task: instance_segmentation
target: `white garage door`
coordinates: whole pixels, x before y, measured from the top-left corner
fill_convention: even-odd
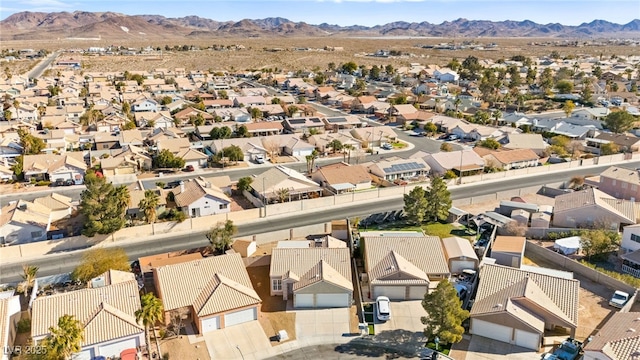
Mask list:
[[[373,297],[376,298],[379,296],[385,296],[393,300],[405,300],[405,296],[406,288],[405,286],[374,286],[374,292]]]
[[[512,328],[496,324],[481,320],[471,319],[471,326],[470,330],[471,334],[479,335],[485,337],[493,339],[507,343],[511,343]]]
[[[230,326],[239,324],[251,321],[257,319],[257,313],[256,308],[252,308],[248,309],[242,310],[223,315],[225,323],[224,324],[225,328]]]
[[[309,308],[314,307],[314,294],[295,294],[294,297],[294,307],[299,308]]]
[[[206,333],[215,330],[219,329],[219,317],[217,316],[215,317],[209,318],[201,320],[202,326],[202,333]]]
[[[451,263],[451,272],[455,274],[463,273],[462,272],[462,270],[467,269],[475,269],[477,264],[473,261],[457,260],[453,260]]]
[[[94,356],[94,354],[93,349],[86,349],[77,354],[73,355],[72,358],[74,360],[92,360]]]
[[[409,288],[409,300],[420,300],[424,299],[424,297],[427,291],[428,291],[427,287],[419,286],[413,286]]]
[[[524,331],[516,329],[515,332],[515,344],[518,346],[524,347],[529,349],[538,350],[540,346],[539,334]]]
[[[126,349],[137,348],[138,344],[135,338],[129,339],[114,343],[102,346],[99,347],[99,355],[110,357],[119,357],[121,352]]]
[[[316,294],[316,307],[348,307],[350,304],[350,298],[348,293],[336,293],[334,294]]]

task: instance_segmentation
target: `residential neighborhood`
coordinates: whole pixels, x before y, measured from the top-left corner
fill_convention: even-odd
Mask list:
[[[50,349],[64,331],[75,341],[60,358],[85,359],[198,359],[271,358],[311,346],[330,345],[363,357],[363,348],[378,345],[382,356],[461,359],[636,359],[640,345],[636,331],[640,331],[640,113],[637,92],[640,56],[515,56],[498,61],[471,56],[439,65],[415,58],[402,67],[333,63],[325,69],[269,69],[209,71],[186,68],[123,69],[114,73],[82,68],[82,55],[111,56],[109,49],[61,49],[37,79],[19,73],[0,78],[3,111],[0,123],[0,255],[4,264],[20,270],[0,286],[0,339],[7,352],[2,358],[27,359],[25,349]],[[29,265],[66,255],[60,266]],[[573,345],[575,357],[556,356]],[[383,49],[372,56],[384,60],[390,53]]]

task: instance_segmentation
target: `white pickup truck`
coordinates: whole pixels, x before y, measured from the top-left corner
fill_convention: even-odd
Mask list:
[[[622,291],[615,291],[612,297],[609,302],[609,305],[618,308],[622,308],[627,303],[630,298],[630,294],[627,293]]]

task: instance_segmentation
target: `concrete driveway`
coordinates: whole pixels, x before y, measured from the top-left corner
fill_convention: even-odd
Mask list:
[[[238,359],[242,358],[249,359],[257,359],[275,355],[281,352],[272,347],[264,331],[258,321],[249,322],[210,332],[203,335],[211,359]]]
[[[464,359],[456,357],[456,360],[472,360],[479,359],[502,360],[524,360],[539,359],[541,355],[532,350],[508,344],[495,340],[476,335],[472,335],[469,341],[468,349],[466,351],[466,355]]]
[[[286,310],[296,312],[296,337],[301,346],[305,346],[319,344],[337,344],[345,342],[349,340],[348,334],[350,333],[349,314],[349,308],[335,308],[331,309],[315,309],[293,310]]]
[[[420,300],[413,300],[411,301],[391,301],[391,315],[389,320],[385,322],[381,322],[374,317],[375,323],[375,332],[378,334],[383,331],[396,330],[406,330],[412,332],[422,332],[424,329],[424,325],[420,322],[421,317],[426,315]]]

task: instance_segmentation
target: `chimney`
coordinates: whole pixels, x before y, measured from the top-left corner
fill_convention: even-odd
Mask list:
[[[180,181],[180,191],[182,194],[185,190],[184,183],[184,181]]]

